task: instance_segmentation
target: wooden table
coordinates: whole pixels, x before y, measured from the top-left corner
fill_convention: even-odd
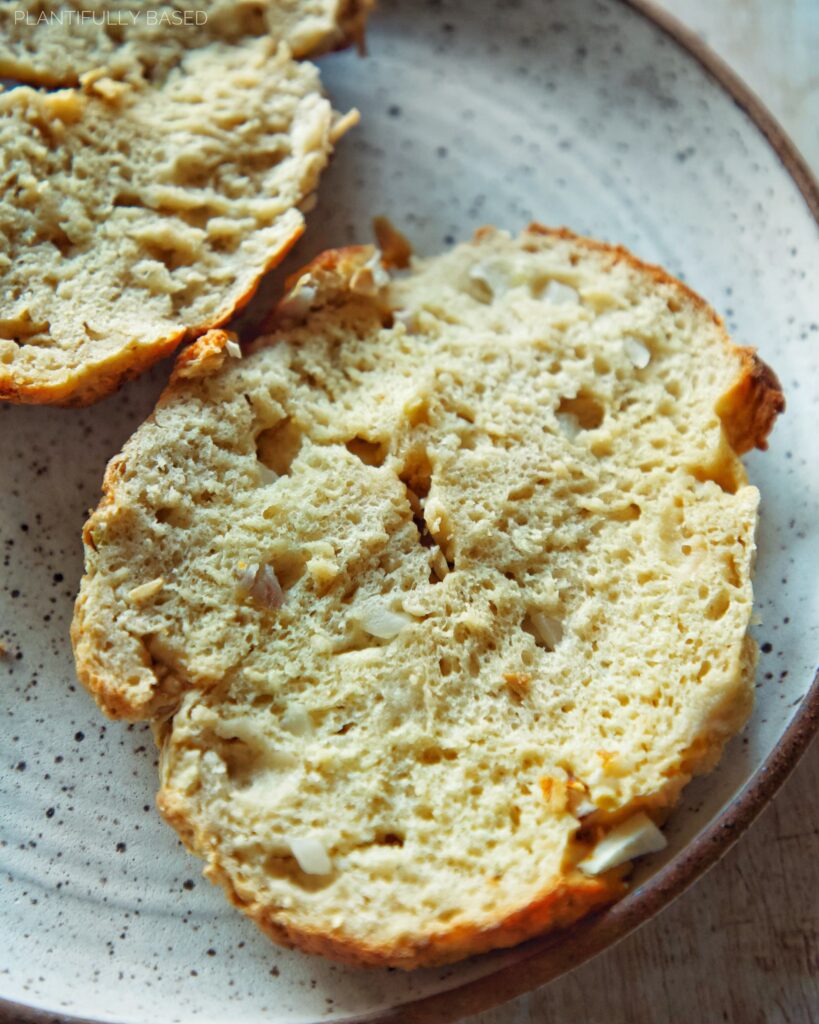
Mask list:
[[[819,744],[815,742],[774,802],[721,863],[670,908],[612,950],[532,995],[469,1019],[469,1024],[815,1024],[819,1021]],[[660,4],[700,33],[764,100],[819,175],[819,0],[660,0]]]

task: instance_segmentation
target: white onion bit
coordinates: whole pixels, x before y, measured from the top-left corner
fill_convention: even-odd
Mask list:
[[[305,736],[313,731],[313,725],[308,710],[302,705],[293,703],[285,711],[281,720],[282,725],[287,731],[296,736]]]
[[[417,311],[399,308],[392,310],[393,321],[402,324],[409,333],[414,332],[417,328]]]
[[[580,297],[577,290],[557,280],[550,280],[543,294],[547,301],[553,304],[562,305],[580,305]]]
[[[317,286],[307,283],[311,280],[308,275],[303,275],[289,293],[282,299],[277,309],[278,314],[283,317],[297,318],[306,316],[317,296]]]
[[[623,339],[623,348],[626,356],[631,363],[635,368],[642,369],[648,366],[651,358],[651,354],[648,348],[642,343],[633,337],[628,336]]]
[[[412,621],[410,617],[402,613],[392,611],[384,604],[376,600],[365,603],[357,610],[355,617],[363,630],[373,636],[383,639],[391,639],[397,635]]]
[[[563,434],[568,440],[573,441],[577,437],[581,430],[578,419],[575,415],[568,413],[557,413],[556,418],[560,429]]]
[[[551,651],[558,645],[563,636],[563,627],[560,621],[541,612],[536,611],[529,614],[534,632],[543,645]]]
[[[304,873],[314,875],[328,875],[332,870],[332,862],[323,843],[316,837],[309,836],[305,837],[296,837],[287,839],[289,847],[299,866]]]
[[[376,251],[370,259],[355,271],[350,278],[349,289],[355,293],[371,297],[376,295],[379,291],[390,283],[390,276],[382,265],[380,252]]]
[[[667,846],[667,840],[661,831],[645,813],[641,812],[634,815],[611,830],[596,846],[589,856],[577,866],[587,875],[598,875],[635,858],[660,851]]]
[[[487,287],[493,296],[500,296],[507,290],[509,283],[507,271],[500,263],[477,263],[469,269],[469,278],[479,282]]]
[[[276,482],[279,478],[278,474],[265,464],[259,460],[258,462],[257,469],[259,481],[262,486],[267,486]]]
[[[285,596],[280,584],[272,567],[266,564],[261,566],[255,563],[239,570],[238,585],[241,590],[248,594],[261,605],[265,607],[278,609],[284,604]]]

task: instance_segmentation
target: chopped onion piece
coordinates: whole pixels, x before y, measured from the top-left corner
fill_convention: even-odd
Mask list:
[[[586,875],[598,875],[635,858],[660,851],[666,847],[667,841],[663,834],[645,813],[641,812],[629,818],[610,831],[596,846],[590,855],[577,865]]]
[[[573,441],[578,435],[581,429],[577,417],[569,413],[557,413],[556,417],[560,430],[568,440]]]
[[[129,602],[138,605],[148,601],[159,593],[163,588],[165,584],[164,578],[160,576],[148,582],[136,586],[129,591],[127,595]]]
[[[244,568],[240,568],[238,578],[238,585],[241,590],[249,595],[262,606],[270,608],[280,608],[284,604],[285,596],[280,584],[272,567],[266,564],[260,567],[257,563],[253,563]]]
[[[282,717],[282,726],[293,735],[302,736],[306,735],[312,731],[312,721],[306,708],[302,705],[293,703],[285,711]]]
[[[257,468],[259,480],[262,486],[267,486],[277,481],[279,478],[278,474],[261,461],[258,461]]]
[[[315,301],[317,294],[317,287],[308,282],[312,279],[306,274],[301,276],[295,285],[279,304],[277,308],[278,315],[295,318],[306,316],[310,310],[311,304]]]
[[[412,621],[410,617],[402,613],[390,610],[385,604],[377,600],[368,602],[359,609],[356,615],[357,620],[363,630],[373,636],[383,639],[391,639],[397,635]]]
[[[288,845],[300,868],[304,873],[314,875],[328,875],[332,870],[332,863],[323,843],[317,837],[296,837],[287,839]]]
[[[261,604],[271,608],[280,608],[284,602],[284,593],[273,569],[268,565],[264,565],[259,570],[250,589],[251,596]]]
[[[580,305],[580,297],[578,291],[572,287],[556,280],[550,280],[543,294],[547,301],[553,304],[564,305]]]
[[[587,798],[580,798],[576,803],[572,803],[571,808],[572,814],[579,819],[587,816],[597,810],[597,806],[592,801]]]
[[[550,650],[554,650],[563,636],[563,627],[560,621],[541,612],[530,612],[530,619],[537,639]]]
[[[494,262],[477,263],[469,269],[469,278],[485,285],[493,296],[502,295],[509,287],[509,278],[507,270],[502,264]]]
[[[356,293],[371,297],[376,295],[380,289],[389,284],[390,276],[382,265],[380,252],[376,251],[370,259],[353,273],[350,279],[350,290]]]
[[[393,321],[402,324],[406,329],[410,333],[416,330],[417,326],[417,311],[399,308],[392,310]]]
[[[248,593],[252,586],[259,568],[258,562],[247,565],[243,563],[239,563],[236,572],[239,589]]]
[[[635,368],[642,369],[648,366],[651,358],[651,354],[648,348],[642,343],[633,337],[628,336],[623,339],[623,348],[626,356]]]

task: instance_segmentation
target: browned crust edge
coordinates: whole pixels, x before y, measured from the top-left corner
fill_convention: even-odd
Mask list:
[[[627,887],[617,871],[595,878],[585,876],[575,870],[568,879],[551,880],[525,905],[509,911],[491,925],[465,924],[436,930],[420,937],[402,939],[388,945],[363,942],[349,936],[336,936],[314,929],[300,927],[272,908],[239,891],[231,874],[212,851],[203,873],[212,882],[221,886],[230,902],[247,915],[277,944],[356,967],[414,969],[443,965],[495,949],[508,948],[548,931],[565,928],[593,911],[611,903],[626,891]],[[185,801],[172,791],[161,789],[157,797],[157,804],[165,820],[177,831],[186,847],[199,856],[211,847],[206,837],[193,827],[185,807]]]
[[[715,409],[721,420],[729,443],[739,456],[754,448],[767,449],[767,439],[778,415],[785,411],[786,403],[780,382],[774,370],[757,356],[755,348],[738,346],[733,343],[726,330],[723,321],[710,304],[688,286],[661,267],[641,260],[623,246],[610,244],[576,234],[566,227],[550,228],[534,222],[525,231],[530,234],[552,237],[572,242],[586,249],[608,255],[614,263],[623,262],[632,268],[650,276],[656,284],[673,288],[683,294],[687,300],[708,317],[719,330],[727,350],[739,359],[740,365],[737,377],[730,387],[716,402]],[[474,236],[479,241],[491,228],[480,228]]]
[[[777,416],[784,412],[786,404],[779,379],[771,367],[757,356],[755,348],[739,348],[735,348],[742,361],[742,371],[729,390],[722,395],[717,402],[715,408],[722,421],[729,442],[738,454],[743,454],[755,447],[764,451],[768,448],[767,439],[774,425]]]
[[[254,273],[247,288],[218,312],[212,319],[177,331],[148,344],[126,346],[114,353],[102,364],[81,364],[77,373],[57,385],[45,385],[29,382],[15,382],[11,374],[0,376],[0,400],[21,404],[47,404],[68,407],[83,407],[94,403],[113,393],[126,381],[139,375],[155,363],[171,354],[183,343],[195,339],[211,329],[220,327],[251,300],[258,288],[262,278],[282,261],[304,232],[305,226],[303,220],[266,259],[262,266]]]
[[[471,924],[432,933],[422,938],[380,947],[304,929],[275,920],[266,908],[243,903],[229,879],[213,867],[207,874],[213,880],[221,883],[230,901],[250,916],[261,930],[278,944],[356,967],[379,968],[391,967],[406,970],[440,966],[493,950],[509,948],[543,933],[566,928],[588,914],[616,900],[626,889],[625,884],[592,879],[577,879],[545,888],[529,903],[487,927]]]
[[[366,26],[368,18],[376,6],[377,0],[345,0],[337,15],[340,37],[336,41],[333,48],[337,50],[343,49],[354,43],[360,55],[366,54]],[[304,56],[316,56],[323,52],[319,49],[311,51]]]
[[[69,631],[78,679],[92,695],[100,708],[108,717],[135,722],[145,720],[159,714],[175,697],[166,698],[155,691],[144,703],[135,703],[133,697],[107,667],[104,655],[87,633],[85,625],[85,607],[87,596],[83,585],[86,578],[85,574],[76,601]],[[220,329],[211,329],[178,354],[170,380],[160,396],[155,409],[144,422],[153,422],[156,409],[181,383],[219,370],[226,357],[225,349],[228,341],[237,340],[235,335]],[[84,547],[95,549],[93,530],[96,523],[117,500],[116,494],[124,462],[125,448],[108,462],[103,479],[101,499],[83,526],[82,536]],[[140,651],[142,666],[153,672],[158,685],[159,679],[154,669],[156,663],[143,643]]]
[[[282,914],[241,893],[214,851],[209,854],[205,875],[222,886],[231,902],[254,920],[275,942],[355,966],[415,968],[445,964],[494,949],[516,945],[547,931],[563,928],[620,897],[628,888],[620,877],[587,878],[575,870],[570,881],[551,882],[537,897],[490,926],[467,924],[387,946],[378,946],[305,928],[286,920]],[[549,228],[534,223],[523,233],[563,239],[606,255],[651,276],[657,282],[680,291],[715,323],[730,351],[741,354],[742,372],[728,394],[739,388],[758,396],[772,388],[768,383],[758,386],[747,383],[752,373],[745,350],[732,345],[715,311],[699,296],[661,268],[639,260],[625,248],[578,236],[566,228]],[[72,630],[79,677],[101,703],[106,713],[134,719],[156,712],[156,702],[148,702],[140,711],[121,698],[117,689],[97,671],[93,653],[82,653],[82,593],[79,598]],[[372,255],[372,246],[358,245],[325,251],[288,277],[284,287],[291,289],[303,274],[338,274],[346,276]],[[163,787],[156,798],[161,812],[191,851],[200,854],[213,848],[191,823],[182,797]],[[172,392],[189,366],[205,365],[220,353],[228,336],[224,331],[212,331],[178,356],[173,376],[160,402]],[[116,459],[108,466],[104,483],[104,494],[97,511],[115,501],[117,478]],[[477,230],[476,243],[495,232],[491,227]],[[757,415],[749,416],[755,424]]]
[[[66,407],[83,407],[99,401],[113,393],[127,381],[140,375],[157,362],[170,355],[181,345],[194,340],[211,329],[221,327],[253,298],[263,277],[280,263],[305,231],[304,220],[268,257],[263,264],[253,275],[247,288],[209,320],[174,331],[150,343],[126,345],[100,364],[80,364],[76,371],[59,384],[43,384],[15,379],[13,372],[0,372],[0,400],[18,404],[42,404]],[[342,49],[354,42],[363,54],[365,47],[364,38],[367,20],[377,0],[343,0],[337,15],[338,37],[328,42],[327,46],[296,54],[298,58],[318,55],[328,49]],[[34,85],[54,85],[58,83],[38,79]]]
[[[365,244],[356,244],[325,250],[315,256],[306,264],[289,275],[284,282],[285,291],[291,290],[302,276],[320,273],[347,275],[362,262],[366,260],[373,252],[373,247]]]

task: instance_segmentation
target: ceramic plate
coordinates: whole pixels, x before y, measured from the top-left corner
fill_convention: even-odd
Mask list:
[[[104,464],[150,410],[169,372],[166,363],[93,409],[82,411],[5,407],[0,410],[0,639],[9,652],[0,663],[2,798],[0,817],[0,988],[7,1019],[74,1017],[116,1022],[243,1024],[384,1019],[443,1021],[492,1005],[563,971],[603,947],[657,910],[709,865],[764,803],[807,741],[819,698],[808,695],[819,647],[816,421],[819,414],[819,243],[816,187],[762,110],[706,53],[693,53],[632,5],[610,0],[436,0],[425,4],[384,0],[371,25],[367,59],[346,51],[321,60],[325,82],[337,108],[359,107],[363,123],[340,144],[305,238],[289,262],[292,269],[324,247],[369,239],[371,215],[387,212],[424,254],[436,252],[488,222],[517,230],[533,218],[627,245],[642,257],[662,263],[702,293],[723,313],[738,344],[756,345],[781,376],[789,404],[766,453],[749,456],[748,470],[763,494],[756,587],[761,651],[755,715],[744,735],[732,743],[716,773],[690,786],[668,829],[669,849],[643,868],[628,899],[560,941],[544,940],[443,970],[406,974],[348,969],[275,947],[200,877],[200,863],[186,854],[154,809],[156,758],[148,728],[104,721],[75,680],[68,638],[72,603],[82,569],[79,532],[88,507],[96,503]],[[264,311],[263,293],[244,320]]]

